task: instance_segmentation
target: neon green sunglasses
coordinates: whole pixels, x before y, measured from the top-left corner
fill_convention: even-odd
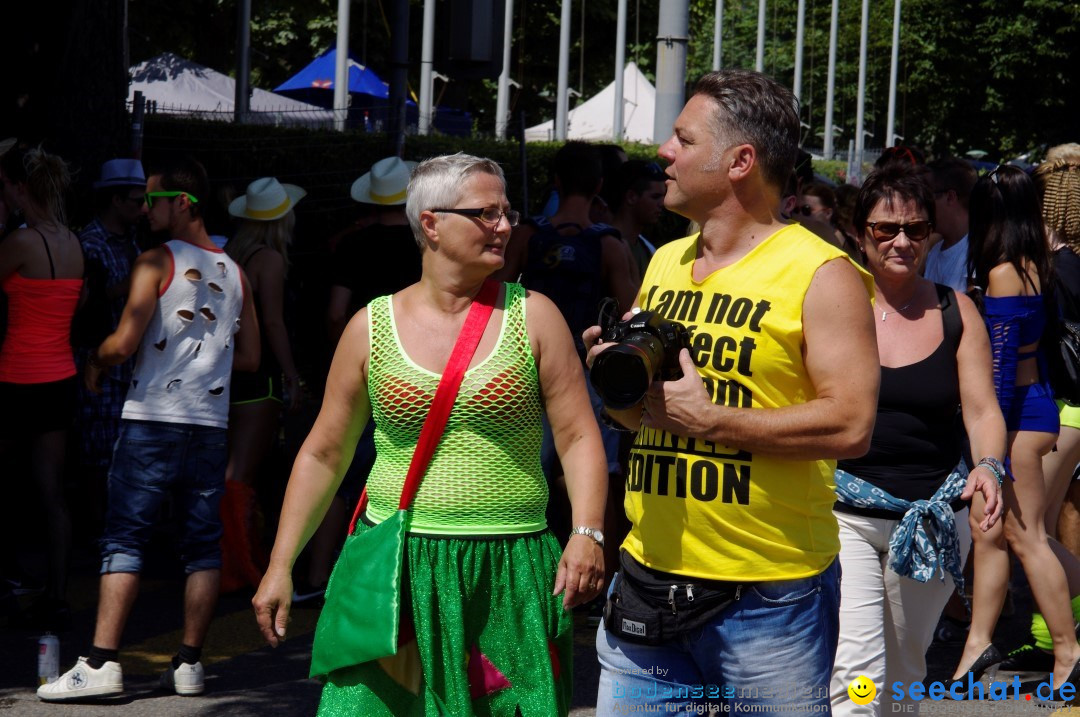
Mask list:
[[[174,198],[182,195],[187,196],[191,203],[198,203],[198,199],[192,195],[184,191],[158,191],[156,192],[149,192],[145,193],[145,202],[149,210],[153,207],[154,198]]]

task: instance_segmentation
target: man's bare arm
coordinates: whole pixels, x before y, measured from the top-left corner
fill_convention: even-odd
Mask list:
[[[679,435],[702,438],[726,446],[797,460],[856,457],[866,453],[875,420],[880,372],[871,307],[867,291],[856,269],[845,259],[836,259],[819,267],[803,301],[804,364],[817,395],[806,403],[773,409],[724,407],[713,405],[686,350],[680,354],[684,375],[683,380],[654,383],[646,396],[643,423]]]
[[[96,353],[96,360],[103,365],[116,365],[124,362],[136,352],[155,311],[163,279],[171,273],[172,257],[164,250],[159,248],[144,253],[136,260],[131,274],[128,298],[116,330],[103,341]]]

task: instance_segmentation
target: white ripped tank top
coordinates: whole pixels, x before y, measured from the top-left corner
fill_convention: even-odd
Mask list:
[[[122,414],[123,419],[189,424],[223,428],[227,427],[230,377],[234,353],[234,337],[239,328],[244,296],[240,268],[224,251],[206,249],[182,240],[171,240],[162,246],[172,258],[172,272],[158,300],[154,314],[143,336]]]

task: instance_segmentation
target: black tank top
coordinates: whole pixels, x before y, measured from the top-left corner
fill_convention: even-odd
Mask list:
[[[961,458],[963,446],[963,425],[959,409],[960,395],[956,354],[963,328],[955,294],[947,287],[936,285],[942,312],[943,340],[930,356],[918,362],[897,368],[882,367],[877,416],[869,452],[861,458],[838,461],[838,467],[886,491],[895,497],[909,501],[930,498],[944,482]],[[873,517],[896,518],[896,514],[884,510],[858,508],[837,502],[835,507],[837,511]],[[961,501],[954,508],[963,507]]]

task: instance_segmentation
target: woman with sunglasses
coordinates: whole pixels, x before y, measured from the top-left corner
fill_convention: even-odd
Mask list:
[[[607,477],[604,453],[570,332],[553,302],[516,284],[489,284],[489,277],[503,266],[505,246],[520,215],[509,207],[501,168],[490,160],[459,154],[428,159],[415,168],[407,190],[406,212],[423,258],[421,280],[390,296],[378,297],[354,316],[342,335],[330,369],[322,409],[294,464],[268,569],[253,602],[260,628],[272,646],[284,636],[292,592],[291,569],[297,554],[322,519],[368,420],[374,420],[376,457],[367,482],[368,503],[355,526],[361,533],[395,514],[411,458],[442,373],[474,299],[494,295],[492,313],[473,356],[433,458],[424,473],[410,511],[400,612],[402,642],[395,657],[331,670],[322,694],[319,715],[486,714],[498,716],[567,714],[572,682],[571,608],[597,597],[603,584],[602,533]],[[545,524],[548,489],[540,464],[541,411],[549,418],[566,477],[575,528],[563,549]],[[329,585],[346,579],[347,562],[339,561]]]
[[[975,561],[972,621],[955,679],[994,666],[1003,659],[991,641],[1009,584],[1009,548],[1022,563],[1034,598],[1048,626],[1054,650],[1053,685],[1055,692],[1068,681],[1075,687],[1080,679],[1080,646],[1077,642],[1065,571],[1049,545],[1043,517],[1047,504],[1041,458],[1053,448],[1059,432],[1058,410],[1049,384],[1042,336],[1049,317],[1056,316],[1050,246],[1046,238],[1037,190],[1032,179],[1018,167],[1002,166],[978,180],[971,193],[968,265],[976,287],[982,291],[985,321],[990,333],[994,363],[994,387],[1008,433],[1009,478],[1004,482],[1005,513],[1002,527],[975,537]]]
[[[894,162],[868,176],[858,195],[853,220],[875,284],[875,322],[881,369],[881,385],[870,451],[861,458],[838,461],[836,478],[838,500],[833,510],[839,525],[842,578],[839,639],[831,687],[833,715],[865,714],[865,709],[849,700],[848,687],[861,674],[877,685],[921,683],[926,673],[925,657],[939,616],[961,577],[972,531],[983,532],[995,524],[1001,511],[997,475],[1004,449],[1005,429],[993,395],[989,341],[976,307],[968,298],[920,277],[934,218],[934,198],[928,186],[910,166]],[[894,709],[891,690],[880,688],[872,708],[874,714],[890,714]],[[963,431],[966,427],[978,463],[969,471],[962,458]],[[969,525],[967,499],[975,505]]]
[[[63,488],[64,459],[68,431],[74,420],[77,400],[76,369],[71,341],[71,324],[83,287],[84,259],[78,238],[65,225],[64,194],[71,182],[67,165],[61,158],[38,149],[16,147],[0,157],[0,178],[5,206],[20,210],[27,223],[0,243],[0,285],[8,299],[8,324],[0,352],[0,460],[7,465],[15,448],[30,450],[32,474],[44,505],[48,552],[48,578],[45,593],[32,608],[31,621],[37,627],[56,630],[69,628],[70,614],[65,598],[71,543],[71,525]]]

